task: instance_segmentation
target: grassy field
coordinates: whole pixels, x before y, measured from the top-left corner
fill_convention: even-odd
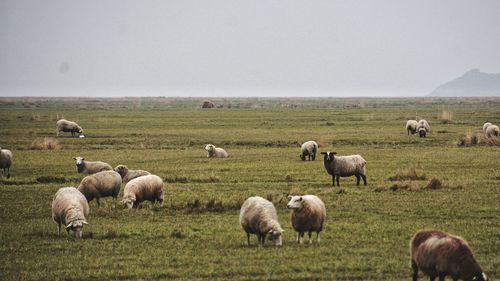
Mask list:
[[[434,228],[457,234],[468,240],[484,270],[492,280],[500,279],[500,147],[485,144],[480,130],[484,121],[500,124],[500,99],[213,99],[222,108],[200,109],[202,99],[144,98],[116,99],[74,99],[0,98],[0,146],[14,151],[14,161],[10,179],[0,179],[0,280],[333,280],[411,280],[408,244],[414,232],[422,228]],[[78,240],[62,235],[58,238],[56,225],[51,218],[51,201],[58,187],[78,185],[84,175],[76,174],[74,156],[147,170],[163,178],[167,189],[164,207],[144,203],[138,210],[112,209],[110,197],[103,200],[104,206],[99,209],[91,202],[90,225],[84,229],[84,239]],[[246,197],[258,195],[274,201],[284,231],[283,246],[278,248],[267,242],[264,248],[258,248],[255,235],[249,248],[246,244],[246,236],[239,224],[239,208]],[[313,139],[319,143],[321,151],[335,151],[339,154],[361,154],[367,161],[368,186],[356,187],[354,177],[341,179],[341,188],[333,187],[320,158],[313,162],[299,161],[300,143]],[[316,194],[326,203],[327,219],[320,243],[297,245],[286,205],[289,194]],[[62,116],[83,126],[86,138],[56,137],[56,150],[39,148],[36,143],[46,137],[55,137],[55,121]],[[417,117],[430,121],[431,131],[426,139],[406,135],[405,121]],[[207,142],[223,147],[231,154],[228,159],[207,159],[203,147]],[[479,134],[480,144],[468,147],[457,147],[460,136]],[[432,178],[437,178],[442,185],[428,185]]]

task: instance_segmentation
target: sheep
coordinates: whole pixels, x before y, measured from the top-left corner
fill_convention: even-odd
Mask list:
[[[318,144],[314,141],[308,141],[304,143],[303,143],[301,147],[301,154],[299,155],[301,160],[304,161],[305,161],[307,155],[310,162],[312,157],[312,161],[314,161],[316,156],[316,153],[318,148]]]
[[[61,119],[56,122],[56,127],[57,137],[61,131],[64,132],[71,132],[72,136],[75,136],[75,133],[79,133],[81,137],[83,135],[83,131],[81,127],[76,123],[72,121],[64,120],[66,119]]]
[[[76,162],[76,168],[78,173],[83,173],[92,174],[103,171],[109,170],[113,170],[113,168],[108,164],[104,162],[98,161],[83,161],[86,159],[82,157],[75,157],[73,158]]]
[[[132,170],[128,169],[128,167],[124,165],[119,165],[114,168],[114,171],[118,172],[122,178],[123,182],[127,182],[135,178],[146,175],[150,175],[151,173],[148,172],[143,170]]]
[[[454,281],[461,279],[467,281],[487,281],[487,277],[475,259],[472,251],[467,243],[463,238],[440,231],[436,230],[419,230],[413,237],[410,242],[411,264],[413,271],[413,281],[416,281],[418,276],[418,269],[428,275],[432,281],[438,276],[440,281],[444,281],[447,275],[451,276]]]
[[[0,146],[0,167],[3,171],[2,176],[6,174],[7,172],[7,178],[10,178],[10,168],[12,164],[13,153],[9,150],[5,149],[2,149]]]
[[[209,101],[204,101],[202,105],[202,108],[214,108],[215,106],[215,104],[213,102]]]
[[[164,196],[164,184],[161,178],[155,175],[146,175],[133,179],[127,183],[124,189],[124,193],[122,202],[126,207],[131,208],[137,208],[142,201],[147,200],[152,202],[159,201],[161,206],[163,206]]]
[[[499,127],[496,125],[491,125],[487,127],[486,132],[486,136],[487,138],[498,137],[500,132]]]
[[[291,214],[291,219],[292,225],[297,234],[296,242],[302,244],[304,233],[308,231],[309,243],[312,243],[311,236],[312,231],[317,232],[317,242],[320,242],[320,232],[322,231],[324,222],[326,217],[326,210],[323,201],[315,195],[305,195],[301,196],[289,196],[289,201],[286,208],[292,209]]]
[[[247,244],[250,245],[250,234],[256,234],[259,242],[259,247],[264,245],[266,235],[270,241],[274,241],[276,246],[282,246],[282,236],[283,230],[278,221],[276,210],[272,202],[258,196],[248,197],[241,207],[240,214],[240,223],[247,235]]]
[[[486,133],[487,128],[492,125],[494,125],[490,122],[487,122],[483,124],[483,132]]]
[[[218,147],[214,147],[216,146],[212,144],[208,144],[205,147],[206,152],[207,150],[207,157],[218,157],[223,158],[228,157],[228,153],[223,149]]]
[[[343,177],[356,176],[357,181],[356,185],[359,186],[360,181],[360,177],[363,178],[364,183],[365,187],[367,184],[365,172],[366,161],[359,155],[339,156],[335,156],[337,152],[321,152],[322,155],[324,155],[324,166],[327,171],[332,177],[332,185],[335,186],[335,177],[337,182],[337,186],[340,186],[339,181],[339,177]]]
[[[417,130],[419,134],[420,137],[424,137],[425,138],[427,133],[430,131],[430,127],[428,122],[426,120],[422,119],[418,121]]]
[[[121,186],[122,179],[119,173],[112,171],[102,171],[97,173],[87,176],[83,179],[78,187],[78,189],[86,198],[89,203],[95,198],[97,203],[98,209],[100,206],[100,198],[110,196],[113,198],[113,209],[116,205],[116,202]]]
[[[58,190],[55,195],[52,204],[52,217],[54,221],[58,226],[58,236],[60,236],[62,223],[65,227],[69,235],[71,231],[76,238],[82,238],[82,232],[84,225],[88,225],[87,219],[89,212],[89,205],[84,195],[74,187],[63,187]]]
[[[414,134],[417,132],[418,122],[415,120],[408,120],[406,124],[406,129],[409,136],[411,132],[412,136]]]

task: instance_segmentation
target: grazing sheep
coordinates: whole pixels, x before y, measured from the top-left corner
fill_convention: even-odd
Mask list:
[[[417,132],[418,122],[415,120],[408,120],[406,124],[406,128],[408,135],[413,134],[415,134]]]
[[[283,230],[278,221],[276,210],[273,203],[259,196],[249,197],[243,204],[240,211],[240,223],[247,235],[247,242],[250,246],[250,234],[256,234],[258,238],[259,246],[263,246],[265,241],[266,236],[278,246],[282,245],[282,237]]]
[[[337,186],[340,186],[339,181],[339,177],[343,177],[356,176],[357,182],[358,187],[360,182],[360,177],[363,178],[364,184],[366,187],[367,183],[365,173],[366,161],[359,155],[339,156],[335,156],[337,152],[321,152],[322,155],[324,155],[324,166],[327,171],[332,177],[332,185],[335,186],[335,177],[337,182]]]
[[[69,235],[71,230],[76,238],[81,238],[84,225],[87,225],[87,219],[89,212],[89,205],[84,195],[80,191],[73,187],[63,187],[58,190],[55,195],[52,204],[52,217],[54,222],[58,224],[58,235],[60,235],[62,223],[64,225]]]
[[[0,148],[0,167],[3,171],[2,176],[6,174],[7,172],[7,178],[10,178],[10,168],[12,164],[12,161],[13,155],[11,151],[6,149],[1,149],[1,146]]]
[[[487,122],[483,124],[483,132],[486,133],[486,130],[489,126],[494,125],[490,122]]]
[[[208,152],[207,157],[218,157],[223,158],[228,157],[228,153],[223,149],[218,147],[214,147],[216,146],[212,144],[208,144],[205,146],[205,150]]]
[[[420,137],[424,137],[425,138],[427,133],[430,131],[430,127],[428,122],[426,120],[422,119],[418,121],[417,130],[419,134]]]
[[[213,102],[209,101],[204,101],[202,105],[202,108],[214,108],[215,106],[215,104]]]
[[[78,189],[86,198],[89,203],[95,198],[97,203],[97,206],[100,207],[100,198],[105,197],[111,196],[113,199],[113,209],[116,205],[116,202],[121,186],[122,179],[119,173],[112,171],[103,171],[85,177],[81,182]]]
[[[451,276],[454,281],[461,279],[467,281],[485,281],[488,279],[476,261],[473,253],[466,241],[460,237],[436,230],[419,230],[410,241],[411,263],[413,271],[413,281],[417,280],[419,269],[431,278],[429,279],[432,281],[438,276],[440,281],[444,281],[447,275]]]
[[[141,202],[147,200],[152,202],[159,201],[162,207],[163,206],[164,196],[164,184],[161,178],[155,175],[146,175],[134,179],[127,183],[124,189],[124,193],[122,203],[126,205],[129,208],[137,208]]]
[[[88,161],[83,161],[86,159],[82,157],[75,157],[72,159],[76,160],[76,164],[77,172],[80,173],[94,174],[95,173],[108,170],[113,170],[113,168],[108,164],[104,162],[98,161],[92,161],[94,162]]]
[[[309,161],[310,161],[312,157],[312,161],[314,161],[316,156],[316,153],[318,148],[318,144],[314,141],[308,141],[304,143],[303,143],[301,147],[301,152],[300,156],[301,160],[305,161],[307,155]]]
[[[150,173],[146,171],[142,170],[132,170],[128,169],[128,167],[124,165],[119,165],[114,168],[114,171],[118,172],[122,178],[123,182],[127,182],[135,178],[146,175],[150,175]]]
[[[59,132],[71,132],[72,136],[75,136],[75,133],[80,133],[78,134],[83,135],[83,131],[81,127],[76,123],[72,121],[70,121],[63,119],[59,119],[56,124],[57,131],[57,136],[59,136]]]
[[[486,132],[486,137],[491,138],[495,136],[496,137],[498,137],[500,131],[498,126],[496,125],[491,125],[487,127]]]
[[[311,236],[312,231],[317,232],[317,242],[320,242],[320,232],[322,231],[324,222],[326,217],[326,210],[323,201],[314,195],[305,195],[301,196],[289,196],[289,200],[287,207],[292,210],[291,217],[292,226],[297,233],[297,237],[296,241],[301,244],[302,244],[304,233],[308,231],[309,243],[312,243]]]

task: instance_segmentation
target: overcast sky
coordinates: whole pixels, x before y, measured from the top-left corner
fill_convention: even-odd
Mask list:
[[[316,1],[297,0],[267,1],[263,0],[241,1],[180,0],[170,1],[108,0],[104,1],[2,0],[0,4],[0,96],[20,95],[77,96],[127,96],[131,95],[172,96],[415,96],[428,94],[437,86],[461,75],[472,68],[480,68],[482,72],[500,73],[500,1],[474,0],[466,1],[444,0]]]

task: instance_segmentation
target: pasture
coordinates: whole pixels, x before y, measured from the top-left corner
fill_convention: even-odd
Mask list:
[[[0,280],[357,280],[411,280],[408,240],[420,228],[440,229],[463,237],[469,242],[480,264],[491,280],[500,279],[500,147],[484,144],[481,128],[485,120],[500,124],[500,99],[332,99],[261,99],[212,99],[221,108],[201,109],[202,99],[148,98],[113,99],[25,98],[0,98],[0,146],[14,152],[14,161],[10,179],[0,178]],[[103,198],[100,210],[92,200],[89,225],[84,228],[82,240],[68,237],[65,232],[59,238],[51,215],[51,202],[54,194],[61,186],[77,186],[84,175],[76,174],[74,156],[104,161],[113,165],[124,164],[133,169],[144,169],[160,176],[166,184],[165,203],[163,207],[146,202],[138,209],[111,208],[111,198]],[[267,198],[275,204],[284,232],[282,248],[267,241],[265,247],[258,249],[256,236],[252,236],[252,246],[246,246],[246,236],[239,224],[239,207],[246,198],[255,195]],[[326,203],[327,218],[320,243],[297,245],[286,205],[289,194],[316,194]],[[312,162],[299,160],[300,143],[315,139],[320,146],[319,151],[336,151],[339,155],[360,154],[367,160],[367,186],[356,186],[354,177],[340,179],[341,187],[332,187],[321,156]],[[85,138],[74,138],[68,133],[55,137],[55,121],[62,116],[83,126]],[[414,119],[416,115],[430,121],[431,131],[426,139],[407,135],[405,125],[407,119]],[[208,159],[203,148],[208,142],[227,149],[231,157],[224,159]],[[460,136],[478,132],[480,143],[469,147],[457,147]],[[45,137],[54,137],[57,143],[54,150],[36,144]],[[434,177],[440,184],[428,184]]]

